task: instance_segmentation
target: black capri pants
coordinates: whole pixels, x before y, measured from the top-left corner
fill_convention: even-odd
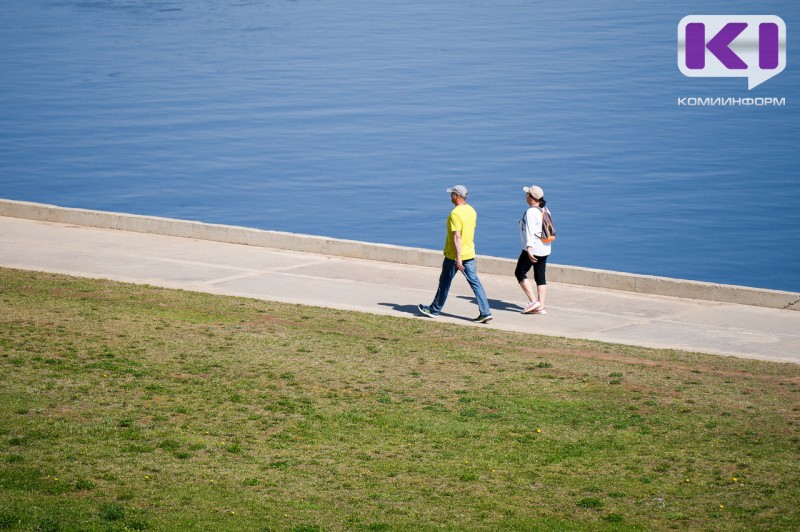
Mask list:
[[[537,260],[536,264],[532,262],[526,250],[523,250],[520,255],[514,272],[517,280],[520,283],[527,278],[527,273],[533,268],[534,281],[537,286],[546,285],[546,263],[548,256],[534,256]]]

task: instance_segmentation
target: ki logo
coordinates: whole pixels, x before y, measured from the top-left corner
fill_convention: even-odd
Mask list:
[[[681,72],[688,77],[746,77],[748,81],[748,89],[752,89],[783,71],[786,65],[786,26],[782,18],[772,15],[690,15],[683,18],[678,25],[678,65]]]

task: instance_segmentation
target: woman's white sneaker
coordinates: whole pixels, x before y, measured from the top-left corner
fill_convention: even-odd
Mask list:
[[[533,302],[529,302],[527,306],[521,311],[521,313],[526,314],[534,312],[538,309],[543,307],[539,301],[535,301]]]

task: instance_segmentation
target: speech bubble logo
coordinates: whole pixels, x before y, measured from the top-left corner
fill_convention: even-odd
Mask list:
[[[678,65],[681,72],[687,77],[746,77],[748,81],[748,91],[784,71],[786,64],[786,25],[780,17],[772,15],[690,15],[683,18],[678,25]]]

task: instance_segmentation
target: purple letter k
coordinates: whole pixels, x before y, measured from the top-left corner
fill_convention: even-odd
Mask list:
[[[748,69],[747,64],[728,47],[745,29],[748,23],[731,23],[726,24],[706,45],[705,40],[705,25],[701,23],[691,23],[686,25],[686,66],[691,69],[705,69],[705,51],[706,47],[727,69]]]

